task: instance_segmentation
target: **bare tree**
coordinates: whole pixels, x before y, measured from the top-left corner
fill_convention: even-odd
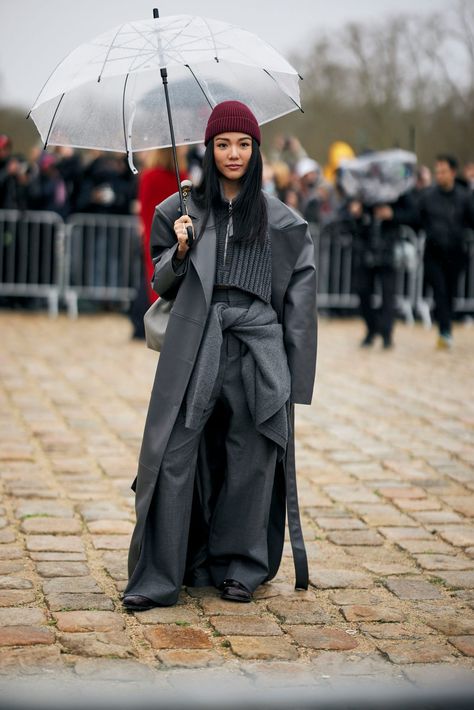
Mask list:
[[[296,132],[312,155],[324,161],[328,144],[335,139],[347,140],[357,151],[366,147],[387,148],[396,145],[410,148],[415,134],[417,154],[422,162],[430,162],[438,151],[450,150],[463,160],[474,145],[474,1],[458,0],[449,11],[425,16],[401,15],[368,24],[349,23],[336,34],[323,33],[316,38],[312,49],[308,55],[293,58],[295,65],[301,68],[304,75],[303,92],[304,118],[291,116],[266,131],[267,135],[282,129]]]

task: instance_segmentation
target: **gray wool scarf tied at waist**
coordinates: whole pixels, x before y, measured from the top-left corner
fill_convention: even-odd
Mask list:
[[[209,401],[218,373],[221,347],[223,340],[223,332],[229,330],[248,347],[242,356],[242,378],[248,405],[257,430],[279,445],[278,460],[282,459],[287,445],[289,432],[287,403],[291,392],[291,378],[283,338],[282,327],[271,304],[255,297],[250,306],[234,305],[222,301],[211,304],[200,347],[186,393],[186,410],[185,427],[195,430]]]

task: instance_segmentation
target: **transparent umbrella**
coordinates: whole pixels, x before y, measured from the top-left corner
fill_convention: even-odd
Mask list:
[[[156,9],[153,19],[122,24],[78,47],[57,66],[43,87],[29,114],[34,121],[45,144],[74,146],[127,152],[130,168],[135,171],[131,152],[163,147],[190,144],[202,141],[207,121],[214,106],[222,101],[232,99],[247,103],[261,125],[300,107],[299,74],[278,52],[254,34],[225,22],[197,16],[179,15],[160,18]]]
[[[369,206],[386,202],[394,202],[405,192],[415,185],[417,157],[414,153],[399,149],[394,149],[369,153],[356,158],[341,161],[339,169],[339,180],[347,196],[359,199]]]

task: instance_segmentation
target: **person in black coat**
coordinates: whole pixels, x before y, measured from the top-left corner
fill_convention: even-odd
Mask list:
[[[350,200],[345,211],[354,240],[353,256],[354,264],[355,287],[360,299],[360,309],[367,328],[366,334],[361,343],[362,348],[372,345],[377,334],[382,337],[384,350],[393,347],[392,337],[395,309],[395,288],[396,272],[394,254],[394,246],[400,238],[400,229],[402,225],[416,225],[416,209],[412,198],[407,192],[392,204],[380,204],[368,207],[357,200]],[[380,308],[374,308],[372,301],[376,280],[379,280],[382,293],[382,302]]]
[[[456,159],[448,155],[439,155],[435,164],[435,185],[425,191],[419,198],[419,212],[420,226],[426,234],[424,257],[424,271],[426,283],[432,287],[435,305],[435,315],[439,330],[438,348],[450,348],[452,344],[452,330],[453,302],[459,277],[467,264],[466,230],[474,227],[474,197],[471,191],[456,180],[458,166]]]
[[[0,134],[0,209],[24,209],[26,206],[26,197],[25,195],[28,178],[26,174],[26,163],[21,156],[16,156],[12,154],[12,142],[8,135]]]
[[[35,174],[31,177],[27,192],[28,198],[28,209],[33,210],[55,212],[65,219],[69,213],[69,202],[66,185],[57,167],[57,158],[53,154],[44,152],[40,157],[37,164]]]
[[[126,167],[126,163],[124,159],[108,153],[98,153],[91,163],[84,168],[81,187],[77,196],[75,208],[77,212],[104,214],[130,214],[132,202],[136,198],[137,186],[136,178]]]

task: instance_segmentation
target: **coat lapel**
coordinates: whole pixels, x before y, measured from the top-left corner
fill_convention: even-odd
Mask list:
[[[198,275],[201,282],[206,302],[207,309],[209,308],[211,301],[215,278],[216,250],[216,234],[213,211],[211,211],[207,225],[204,232],[191,248],[190,255],[190,260],[194,267]],[[188,214],[193,220],[195,235],[198,235],[201,229],[204,215],[195,205],[191,198],[188,210]]]

